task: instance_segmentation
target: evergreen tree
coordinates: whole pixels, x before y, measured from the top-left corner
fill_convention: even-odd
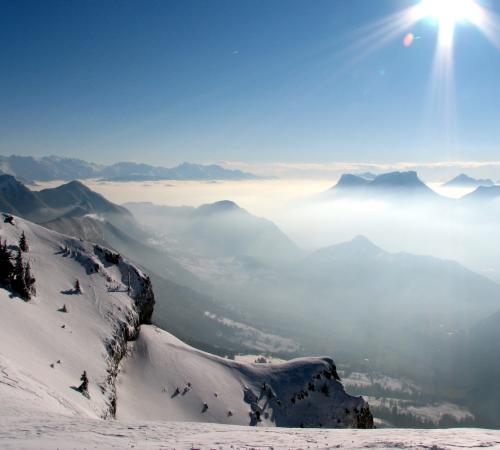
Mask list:
[[[23,261],[22,253],[20,249],[16,255],[14,267],[12,274],[12,278],[11,285],[13,291],[19,295],[23,299],[27,300],[29,295],[25,282],[25,269]]]
[[[24,285],[25,285],[28,296],[27,300],[31,299],[32,295],[36,295],[35,282],[36,281],[33,275],[32,275],[30,263],[28,262],[25,267],[24,272]]]
[[[35,286],[34,288],[35,279],[32,275],[31,271],[31,267],[29,263],[24,265],[21,249],[19,249],[15,259],[15,262],[11,278],[11,287],[13,292],[17,294],[23,299],[27,301],[31,299],[31,296],[35,294]]]
[[[81,292],[81,288],[79,280],[80,279],[76,279],[74,285],[74,289],[75,293],[80,294]]]
[[[79,387],[78,386],[78,391],[82,393],[83,394],[88,396],[88,383],[89,383],[87,375],[85,369],[84,371],[80,378],[81,383]]]
[[[26,237],[24,231],[23,231],[21,236],[19,240],[19,249],[23,252],[28,252],[29,248]]]
[[[13,257],[12,253],[8,250],[7,246],[6,241],[2,242],[0,241],[0,284],[6,285],[9,284],[12,278],[14,267],[12,263],[12,257]]]

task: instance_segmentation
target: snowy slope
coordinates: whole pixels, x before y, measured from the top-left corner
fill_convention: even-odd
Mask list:
[[[247,425],[326,427],[338,428],[371,426],[371,417],[366,402],[361,398],[348,395],[339,381],[333,361],[328,358],[303,358],[280,364],[246,364],[225,359],[193,349],[169,334],[153,326],[141,327],[139,339],[131,344],[131,356],[123,361],[118,380],[118,401],[117,418],[128,420],[167,420],[208,422]]]
[[[168,333],[149,325],[153,309],[154,297],[149,278],[115,254],[96,245],[68,237],[15,217],[14,224],[0,223],[0,236],[16,254],[19,237],[24,231],[30,248],[22,257],[31,264],[36,281],[36,296],[27,302],[0,287],[0,416],[10,417],[14,414],[26,417],[54,414],[92,418],[120,418],[134,420],[173,420],[281,426],[371,427],[372,419],[366,402],[360,397],[348,396],[338,378],[333,361],[327,358],[309,358],[273,365],[240,363],[217,357],[191,348]],[[89,374],[89,399],[76,389],[84,370]],[[80,281],[81,293],[74,291],[75,279]],[[67,312],[60,311],[65,304]]]
[[[47,450],[58,449],[62,450],[89,449],[128,449],[133,448],[143,450],[175,449],[179,450],[208,449],[246,449],[262,450],[275,449],[324,449],[328,448],[359,449],[451,450],[480,448],[485,449],[500,449],[500,431],[477,429],[420,430],[402,429],[354,430],[299,429],[281,428],[261,428],[181,422],[136,422],[102,421],[53,416],[39,417],[4,417],[0,416],[0,447],[4,450],[14,449]]]
[[[114,412],[114,361],[126,347],[126,338],[136,334],[140,318],[147,321],[151,305],[134,306],[135,301],[131,297],[141,300],[143,294],[149,295],[147,278],[136,269],[121,260],[118,264],[109,264],[99,247],[49,231],[32,223],[15,218],[14,225],[0,223],[0,236],[15,251],[20,234],[24,231],[30,248],[23,258],[30,261],[35,279],[36,295],[29,303],[11,295],[9,291],[0,288],[0,397],[2,406],[12,412],[26,408],[63,414],[102,417],[112,416]],[[90,400],[72,388],[80,384],[79,378],[85,369],[90,379]],[[78,278],[83,292],[76,294],[72,288]],[[129,296],[125,283],[130,274],[132,289]],[[59,311],[64,304],[68,308],[66,313]]]

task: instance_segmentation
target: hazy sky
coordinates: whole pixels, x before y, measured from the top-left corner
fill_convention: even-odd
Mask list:
[[[496,160],[500,138],[500,53],[474,26],[464,23],[457,28],[454,50],[455,93],[452,114],[456,120],[453,146],[442,131],[449,121],[438,104],[433,68],[438,26],[425,20],[395,33],[394,39],[372,52],[365,51],[379,44],[382,37],[370,25],[418,2],[406,0],[145,0],[137,1],[89,0],[0,0],[0,154],[69,155],[99,162],[127,160],[169,165],[186,160],[195,162],[232,161],[258,162],[405,161],[474,160]],[[409,31],[416,37],[411,46],[405,47],[402,40]]]

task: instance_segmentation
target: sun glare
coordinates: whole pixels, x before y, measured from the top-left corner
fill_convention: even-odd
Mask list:
[[[436,21],[439,27],[439,45],[446,47],[450,47],[453,43],[456,25],[461,22],[477,23],[481,14],[481,10],[474,0],[422,0],[415,10],[416,20],[429,19]]]

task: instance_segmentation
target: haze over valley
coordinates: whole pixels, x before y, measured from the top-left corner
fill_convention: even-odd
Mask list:
[[[493,337],[484,324],[494,324],[500,308],[496,252],[482,241],[487,228],[495,240],[500,230],[494,225],[500,212],[494,186],[462,186],[463,196],[446,196],[446,186],[426,185],[414,171],[382,174],[343,175],[335,182],[301,180],[207,181],[178,182],[174,184],[100,181],[37,183],[27,187],[8,174],[0,177],[3,211],[23,216],[53,230],[109,246],[144,268],[150,274],[157,300],[152,322],[193,345],[224,357],[237,358],[255,354],[254,359],[286,359],[313,354],[334,354],[347,387],[369,398],[378,426],[417,426],[436,427],[442,424],[496,426],[497,409],[491,402],[490,388],[496,390],[497,373],[489,358],[476,353],[473,348],[489,346]],[[136,200],[119,205],[110,201],[121,197]],[[272,220],[241,205],[249,205],[261,213],[268,211]],[[490,367],[485,380],[478,367]],[[456,367],[470,368],[457,376]],[[484,196],[483,189],[492,190],[493,195]],[[183,204],[188,197],[195,206]],[[216,200],[198,205],[195,201]],[[453,250],[453,241],[462,243]]]

